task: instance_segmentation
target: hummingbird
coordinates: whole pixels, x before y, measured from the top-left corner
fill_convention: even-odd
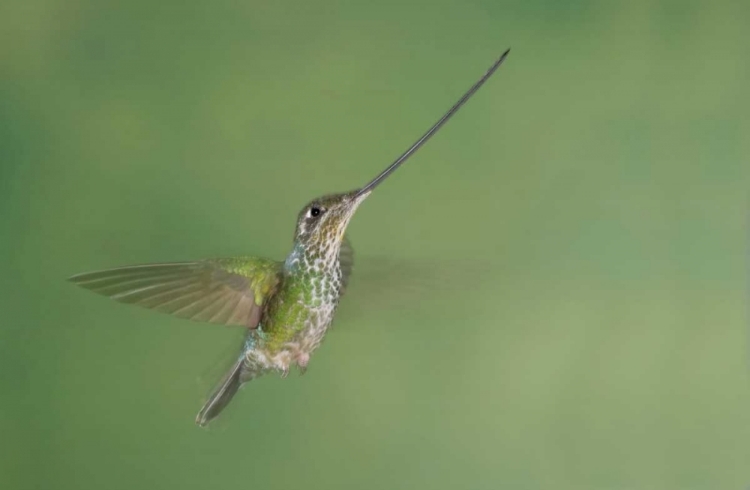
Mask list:
[[[311,200],[298,214],[292,249],[284,261],[251,256],[129,266],[79,274],[68,279],[75,284],[123,303],[133,304],[186,319],[207,323],[240,326],[246,329],[245,338],[234,364],[222,378],[197,415],[196,424],[204,427],[226,407],[242,385],[265,374],[276,372],[284,378],[295,365],[304,374],[313,352],[318,348],[331,324],[352,272],[353,252],[345,231],[357,209],[373,190],[399,167],[442,127],[493,74],[509,54],[508,48],[481,78],[420,138],[392,163],[365,186],[349,192],[328,195]]]

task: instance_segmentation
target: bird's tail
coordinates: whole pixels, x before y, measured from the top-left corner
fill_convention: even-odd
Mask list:
[[[241,356],[221,381],[215,390],[213,391],[208,400],[201,409],[196,418],[196,424],[202,427],[206,426],[211,420],[218,416],[223,409],[227,406],[242,384],[240,376],[242,367],[244,360],[244,356]]]

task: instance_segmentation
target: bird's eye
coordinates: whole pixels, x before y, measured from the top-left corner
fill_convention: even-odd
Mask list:
[[[309,212],[310,216],[312,217],[316,217],[320,215],[321,213],[321,209],[318,207],[312,207]]]

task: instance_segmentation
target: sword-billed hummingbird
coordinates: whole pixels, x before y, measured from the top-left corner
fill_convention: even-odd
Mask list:
[[[310,201],[299,213],[291,252],[283,262],[257,257],[245,257],[131,266],[80,274],[69,279],[76,284],[119,301],[133,304],[193,320],[217,324],[244,326],[248,330],[241,351],[233,366],[220,382],[196,417],[196,423],[203,426],[219,414],[243,384],[273,370],[285,377],[294,364],[304,373],[311,354],[320,344],[331,322],[352,270],[353,252],[344,234],[348,224],[358,207],[380,183],[422,146],[492,75],[508,55],[507,49],[490,68],[427,132],[380,174],[362,188],[347,193],[327,195]]]

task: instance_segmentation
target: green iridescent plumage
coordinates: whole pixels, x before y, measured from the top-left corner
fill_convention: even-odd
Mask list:
[[[379,184],[430,138],[484,83],[507,57],[507,50],[468,92],[411,147],[367,185],[353,192],[325,196],[313,201],[303,208],[298,217],[293,248],[284,262],[254,257],[245,257],[125,267],[76,275],[70,280],[83,287],[125,303],[133,304],[193,320],[219,324],[245,326],[247,330],[245,341],[235,363],[216,388],[196,418],[198,425],[205,425],[223,410],[243,383],[274,370],[285,376],[293,365],[305,370],[311,354],[321,343],[331,322],[352,270],[353,253],[345,236],[346,228],[357,208]]]

